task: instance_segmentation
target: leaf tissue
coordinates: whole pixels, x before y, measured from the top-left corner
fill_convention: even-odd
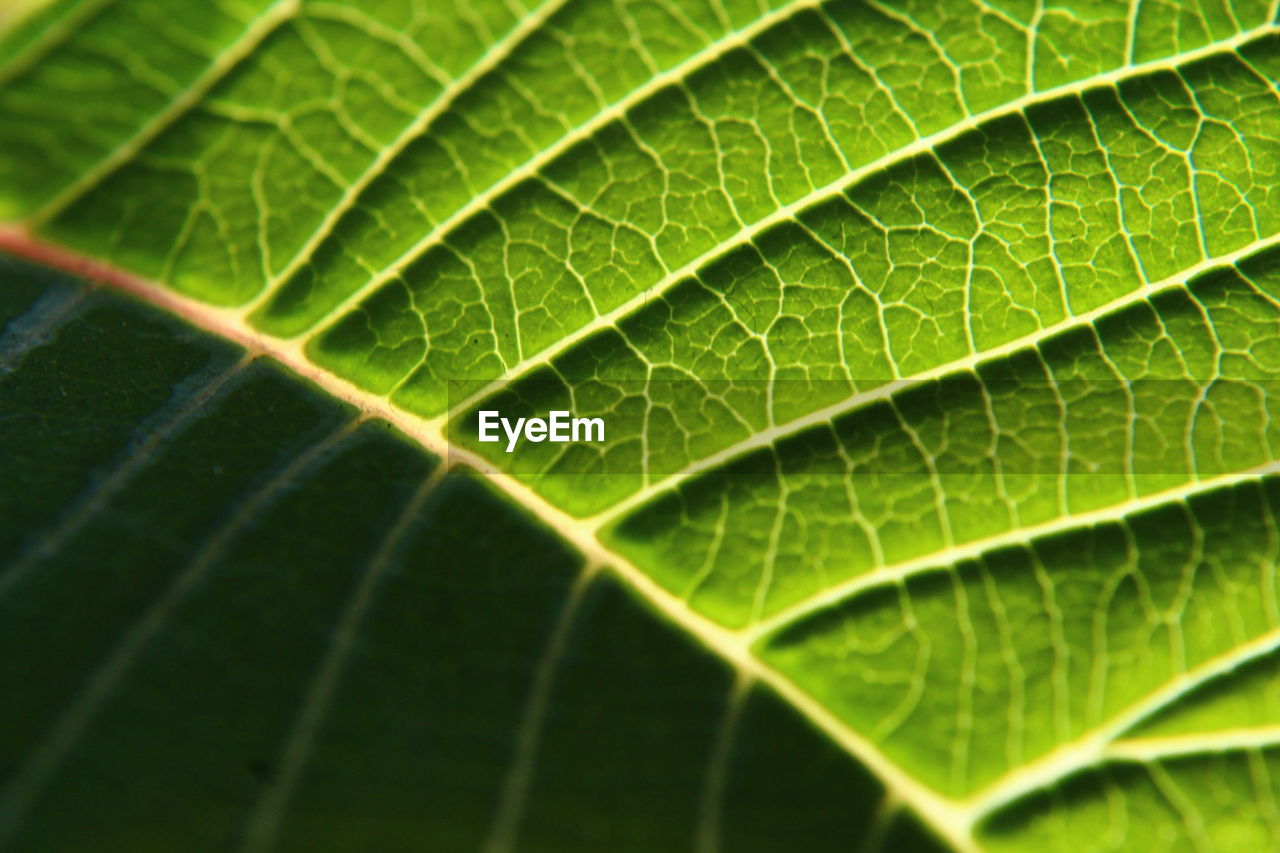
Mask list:
[[[923,851],[927,853],[1280,850],[1280,2],[1257,0],[52,0],[0,15],[0,829],[1,851]]]

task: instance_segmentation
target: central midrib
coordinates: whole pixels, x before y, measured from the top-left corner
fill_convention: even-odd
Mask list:
[[[610,550],[597,538],[593,529],[544,500],[533,490],[471,452],[449,444],[439,427],[312,364],[300,348],[260,334],[244,325],[227,310],[214,308],[123,270],[36,239],[23,230],[0,225],[0,250],[127,292],[218,337],[235,342],[255,354],[268,356],[336,398],[371,416],[384,420],[450,465],[463,464],[485,475],[490,483],[581,552],[589,563],[604,566],[671,623],[747,678],[769,686],[842,749],[876,775],[887,788],[960,853],[977,853],[970,809],[928,787],[885,756],[872,741],[846,725],[787,678],[752,654],[747,636],[726,629],[695,612],[624,557]]]
[[[752,655],[743,634],[728,631],[690,610],[686,604],[660,587],[632,563],[605,547],[596,536],[600,525],[570,517],[506,473],[493,470],[484,459],[447,443],[443,429],[448,416],[428,420],[416,417],[310,363],[299,345],[262,336],[242,321],[247,311],[225,312],[177,295],[165,287],[32,239],[26,232],[0,228],[0,247],[76,274],[94,276],[175,314],[216,335],[272,357],[336,397],[392,423],[432,453],[460,461],[483,472],[511,498],[560,534],[588,557],[608,565],[631,589],[654,605],[667,619],[739,670],[771,686],[855,758],[867,766],[926,822],[960,850],[973,849],[972,828],[978,816],[1021,795],[1022,784],[1012,785],[999,798],[981,797],[982,804],[942,797],[894,764],[874,745],[798,690],[787,678]],[[1262,35],[1278,32],[1273,23],[1241,33],[1234,38],[1171,57],[1125,68],[1027,96],[961,122],[868,165],[776,211],[673,273],[645,292],[512,368],[512,373],[522,373],[600,329],[609,327],[644,302],[690,275],[737,243],[744,242],[813,204],[893,162],[930,149],[993,118],[1018,112],[1031,105],[1121,81],[1161,68],[1171,68],[1208,56],[1230,51]],[[315,325],[316,329],[358,300],[357,293]],[[820,0],[809,0],[784,8],[790,13],[819,4]],[[343,211],[335,207],[325,220],[334,222]],[[486,389],[456,408],[460,409],[491,391]],[[357,292],[361,298],[377,284],[369,283]],[[481,196],[500,194],[499,184]]]
[[[1035,790],[1108,757],[1107,747],[1128,727],[1222,671],[1280,645],[1280,628],[1236,647],[1157,688],[1098,727],[1011,771],[966,797],[942,796],[887,757],[874,742],[851,728],[751,650],[760,637],[757,631],[730,631],[691,610],[685,602],[658,585],[638,567],[600,542],[594,527],[561,511],[510,475],[493,469],[483,458],[450,444],[438,427],[310,363],[301,349],[262,335],[235,320],[230,312],[197,302],[160,285],[101,262],[37,240],[21,230],[0,226],[0,249],[130,293],[215,335],[242,345],[252,353],[269,356],[330,395],[370,415],[385,420],[451,467],[460,464],[488,475],[489,482],[580,551],[589,564],[605,567],[676,627],[733,667],[740,677],[766,684],[853,758],[875,773],[888,790],[960,853],[979,853],[974,831],[979,822]]]

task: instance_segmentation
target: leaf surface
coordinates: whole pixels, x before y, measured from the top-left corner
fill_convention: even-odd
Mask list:
[[[453,697],[402,737],[437,737],[476,688],[452,670],[407,677],[402,666],[448,667],[450,634],[481,636],[470,612],[496,628],[474,660],[528,680],[525,718],[487,701],[472,714],[486,732],[506,732],[512,768],[486,836],[495,849],[553,844],[553,825],[582,810],[642,849],[791,849],[778,828],[739,831],[772,773],[804,773],[800,752],[750,759],[752,714],[773,714],[812,750],[840,752],[842,780],[819,786],[813,839],[837,837],[836,811],[872,849],[917,820],[955,849],[1261,849],[1276,845],[1274,656],[1277,648],[1275,419],[1280,311],[1280,33],[1275,3],[1253,2],[727,2],[359,3],[285,0],[192,5],[87,0],[55,3],[18,23],[0,47],[0,199],[7,249],[108,281],[205,330],[137,331],[123,319],[101,321],[121,337],[69,330],[109,309],[164,325],[147,310],[17,271],[1,355],[6,412],[14,412],[10,598],[36,624],[58,609],[29,584],[66,570],[93,553],[66,525],[131,527],[205,556],[121,572],[115,610],[67,632],[56,678],[14,713],[10,833],[91,783],[55,780],[79,750],[128,748],[109,728],[113,702],[171,716],[213,698],[149,693],[183,655],[160,635],[180,623],[194,655],[238,607],[290,600],[289,619],[336,625],[329,639],[301,627],[260,670],[279,695],[263,723],[223,734],[278,744],[298,762],[242,824],[245,844],[295,844],[342,816],[306,797],[333,794],[375,738],[353,697],[382,686],[389,729],[436,694]],[[553,708],[609,720],[600,737],[641,729],[700,744],[705,759],[684,790],[659,762],[696,753],[671,741],[644,752],[655,785],[615,791],[635,815],[685,809],[681,842],[626,829],[621,802],[569,782],[583,747],[555,729]],[[562,408],[606,417],[603,445],[529,447],[514,455],[474,439],[478,410],[534,414]],[[170,507],[181,444],[202,430],[225,436],[191,457],[258,476],[256,489],[203,494],[204,521]],[[411,660],[383,590],[413,564],[423,614],[457,596]],[[216,403],[261,373],[328,413],[292,414],[273,402],[219,426]],[[496,766],[479,745],[369,798],[390,803]],[[487,843],[467,834],[471,799],[430,825],[452,850]],[[404,437],[389,439],[367,423],[312,437],[344,405],[393,424]],[[591,609],[628,608],[635,632],[574,633]],[[36,416],[57,387],[69,402],[54,427],[67,449],[54,457]],[[540,680],[576,643],[614,656]],[[263,355],[321,386],[315,393],[263,367]],[[602,745],[588,774],[635,761]],[[410,564],[430,529],[453,544]],[[474,529],[492,514],[533,540]],[[270,530],[320,530],[293,551]],[[594,666],[616,685],[575,690]],[[258,572],[279,561],[318,580]],[[250,354],[213,356],[218,337]],[[367,666],[346,658],[369,643]]]

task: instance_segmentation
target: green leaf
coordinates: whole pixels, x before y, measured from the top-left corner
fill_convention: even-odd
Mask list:
[[[725,663],[686,641],[471,474],[446,470],[408,438],[289,377],[267,358],[255,358],[131,301],[7,264],[1,270],[0,399],[5,422],[0,441],[7,472],[0,498],[0,654],[4,683],[0,836],[12,850],[351,849],[532,849],[675,849],[705,838],[739,849],[775,850],[782,839],[835,851],[878,819],[884,786],[770,695],[739,681]],[[914,824],[900,819],[879,829],[912,835]]]
[[[0,294],[0,414],[6,477],[0,483],[0,652],[5,682],[0,839],[17,849],[208,847],[696,850],[903,849],[936,844],[960,850],[1270,849],[1280,843],[1280,808],[1270,778],[1280,760],[1277,426],[1280,323],[1280,16],[1274,1],[1080,0],[1059,3],[880,0],[416,2],[64,0],[23,17],[0,46],[0,248],[102,283],[91,287],[14,265]],[[479,410],[527,415],[565,408],[609,423],[605,443],[506,449],[475,438]]]

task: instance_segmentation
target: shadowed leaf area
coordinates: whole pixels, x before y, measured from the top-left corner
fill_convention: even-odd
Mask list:
[[[254,359],[129,300],[11,264],[4,266],[5,367],[0,393],[5,418],[0,643],[6,697],[0,759],[8,777],[2,812],[6,844],[17,850],[467,849],[518,836],[520,849],[680,849],[712,829],[736,849],[780,850],[792,842],[834,851],[869,832],[883,787],[767,693],[734,691],[731,671],[637,605],[607,577],[584,573],[582,561],[472,474],[436,472],[437,461],[396,432],[298,383],[265,359]],[[58,327],[35,328],[53,310]]]

